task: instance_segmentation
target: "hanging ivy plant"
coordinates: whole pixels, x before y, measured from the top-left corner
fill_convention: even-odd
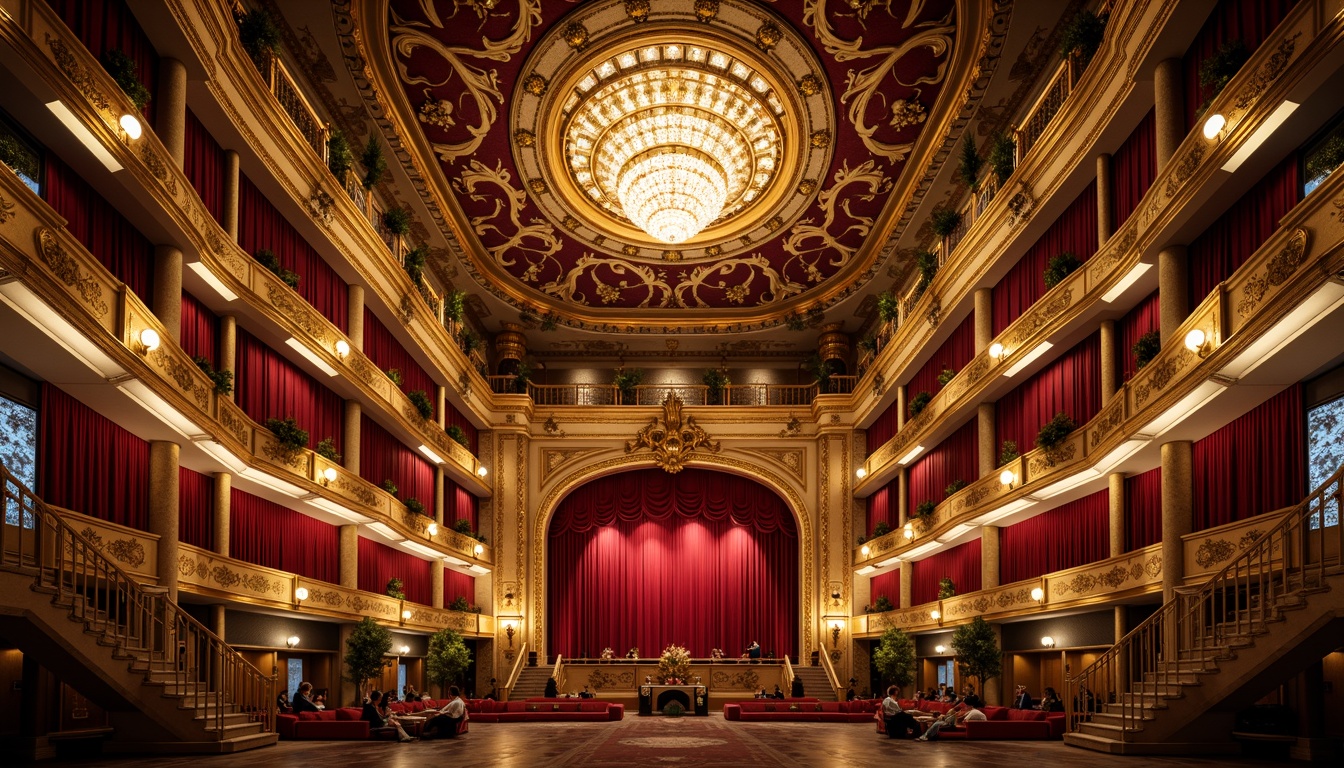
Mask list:
[[[464,430],[458,425],[453,424],[445,427],[445,432],[450,439],[464,447],[469,447],[468,439]]]
[[[274,19],[265,10],[253,9],[242,15],[238,20],[239,34],[242,45],[256,64],[261,67],[269,57],[278,53],[281,40],[281,31]]]
[[[958,479],[949,484],[945,489],[945,496],[950,497],[968,485],[966,481]]]
[[[434,407],[426,392],[422,390],[415,390],[408,393],[407,396],[419,414],[423,419],[429,419],[433,417]]]
[[[987,161],[1000,186],[1008,180],[1015,169],[1016,155],[1016,143],[1008,132],[1000,130],[995,132],[991,135]]]
[[[1043,277],[1047,289],[1053,288],[1075,271],[1082,264],[1073,253],[1066,251],[1050,259],[1044,272]]]
[[[1076,57],[1080,65],[1085,68],[1090,62],[1103,41],[1107,19],[1107,14],[1099,15],[1088,9],[1083,9],[1073,16],[1061,29],[1059,39],[1061,59]]]
[[[464,535],[471,536],[472,532],[470,520],[466,519],[458,519],[453,524],[453,530]]]
[[[398,486],[389,479],[385,479],[380,485],[381,488],[395,497],[399,490]]]
[[[418,287],[423,284],[423,272],[426,264],[427,246],[421,245],[407,252],[404,258],[404,268],[414,285]]]
[[[134,105],[137,111],[142,111],[151,100],[151,91],[139,80],[137,63],[125,53],[118,49],[108,49],[103,55],[101,62],[104,68]]]
[[[387,376],[397,387],[401,387],[403,383],[403,377],[401,371],[396,368],[391,368],[384,372]]]
[[[879,319],[883,322],[890,322],[897,319],[899,312],[899,302],[895,295],[890,291],[885,291],[877,296],[877,308]]]
[[[196,364],[213,382],[213,390],[217,395],[226,396],[233,391],[233,371],[216,371],[207,359],[201,356],[192,358]]]
[[[872,535],[873,538],[878,538],[891,532],[892,529],[888,523],[884,521],[880,521],[874,527]]]
[[[920,274],[917,290],[922,294],[932,282],[939,269],[937,254],[928,250],[921,250],[916,257],[916,266]]]
[[[921,518],[928,518],[934,514],[936,507],[935,503],[931,500],[926,500],[919,503],[916,507],[916,517]]]
[[[1143,369],[1161,350],[1161,343],[1159,331],[1151,331],[1140,336],[1132,347],[1132,351],[1135,357],[1137,369]]]
[[[425,512],[425,505],[417,499],[413,498],[409,498],[404,503],[408,511],[416,515],[423,515]]]
[[[336,451],[333,438],[327,437],[320,441],[314,449],[317,454],[331,461],[339,463],[341,460],[341,454]]]
[[[264,267],[275,275],[291,288],[297,288],[300,282],[300,276],[296,273],[284,268],[273,252],[268,249],[262,249],[255,253],[254,258]]]
[[[951,369],[945,368],[938,374],[937,379],[940,387],[945,387],[956,377],[956,372]]]
[[[453,289],[447,292],[445,296],[445,315],[450,319],[458,323],[462,322],[465,315],[465,304],[467,295],[465,291]]]
[[[403,236],[410,233],[411,213],[408,208],[400,206],[388,210],[383,213],[382,222],[385,230],[392,235]]]
[[[921,391],[914,396],[911,400],[908,408],[911,418],[917,417],[926,407],[932,398],[930,393],[926,391]]]
[[[953,580],[949,577],[945,576],[940,579],[939,584],[938,599],[943,600],[955,596],[956,592],[955,586]]]
[[[469,355],[475,350],[481,348],[481,337],[469,329],[464,329],[460,338],[460,347],[465,354]]]
[[[377,131],[371,131],[369,139],[360,158],[365,169],[365,173],[362,179],[362,185],[365,190],[371,190],[383,177],[387,170],[387,163],[383,153],[382,145]]]

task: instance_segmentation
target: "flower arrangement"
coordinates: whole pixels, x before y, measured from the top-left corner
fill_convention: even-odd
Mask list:
[[[639,647],[633,647],[629,649],[626,655],[627,658],[638,659],[640,656]]]
[[[612,660],[614,656],[613,650],[609,647],[605,647],[601,652],[600,657],[603,660]]]
[[[711,649],[711,659],[715,661],[720,661],[724,659],[724,653],[722,649],[716,648]]]
[[[690,675],[690,652],[685,648],[674,644],[667,646],[659,657],[658,668],[658,677],[662,679],[665,684],[682,684]]]

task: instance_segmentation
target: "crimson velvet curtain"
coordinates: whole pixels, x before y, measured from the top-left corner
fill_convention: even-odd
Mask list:
[[[147,530],[149,497],[149,443],[117,425],[53,385],[42,383],[39,411],[37,492],[47,503],[141,530]]]
[[[117,278],[123,282],[148,306],[152,301],[154,245],[145,237],[75,171],[49,151],[44,163],[45,179],[43,190],[47,203],[66,220],[69,232],[86,247],[93,256]]]
[[[1083,263],[1097,251],[1097,217],[1096,186],[1094,181],[1079,195],[1050,227],[993,288],[992,297],[993,333],[997,336],[1046,293],[1043,275],[1050,259],[1065,252],[1071,252]]]
[[[364,311],[364,353],[374,364],[384,371],[395,369],[400,371],[403,381],[401,388],[404,392],[423,391],[429,396],[431,404],[435,402],[436,383],[432,378],[401,345],[383,323],[365,306]]]
[[[958,373],[975,355],[975,320],[973,312],[955,329],[949,337],[912,378],[908,384],[907,389],[911,397],[920,392],[935,394],[943,387],[938,381],[938,377],[945,368]]]
[[[445,492],[445,520],[454,521],[468,519],[474,532],[478,530],[478,499],[473,495],[446,477],[444,482]]]
[[[894,607],[900,606],[900,570],[896,568],[887,572],[870,578],[870,598],[869,605],[875,605],[880,597],[886,597]]]
[[[222,224],[224,216],[225,165],[225,152],[194,114],[189,109],[186,116],[184,172],[208,211],[214,219]]]
[[[428,605],[432,603],[431,563],[408,553],[362,537],[358,541],[358,575],[359,589],[378,594],[386,594],[389,581],[395,577],[403,582],[403,591],[408,601]]]
[[[1195,307],[1207,297],[1219,283],[1231,276],[1279,227],[1278,221],[1302,199],[1297,156],[1294,152],[1268,172],[1264,178],[1247,192],[1188,246],[1190,306]]]
[[[426,514],[432,516],[434,512],[434,467],[416,451],[402,443],[366,415],[361,414],[360,446],[360,476],[378,486],[388,479],[399,488],[397,495],[403,501],[415,499],[424,504]]]
[[[1161,541],[1161,516],[1162,492],[1161,469],[1158,467],[1143,473],[1125,478],[1126,520],[1126,528],[1127,538],[1125,552],[1133,551]]]
[[[1139,303],[1117,322],[1120,347],[1118,351],[1123,362],[1123,381],[1129,381],[1138,371],[1137,360],[1132,348],[1144,334],[1160,331],[1160,299],[1158,291],[1154,291]]]
[[[1199,81],[1199,68],[1202,62],[1215,56],[1222,44],[1240,39],[1252,54],[1296,4],[1298,0],[1220,0],[1191,44],[1182,60],[1185,89],[1185,108],[1187,132],[1200,122],[1196,116],[1199,109],[1213,94],[1212,88],[1203,88]],[[1270,44],[1277,45],[1279,40],[1270,40]]]
[[[1109,558],[1109,491],[1103,490],[1060,506],[1016,524],[1000,529],[1000,582],[1005,584]]]
[[[868,454],[872,453],[889,440],[896,434],[899,416],[898,403],[893,401],[873,423],[866,430],[866,447]]]
[[[470,605],[476,605],[475,590],[475,578],[467,574],[445,567],[443,579],[444,588],[443,593],[445,606],[449,605],[458,597],[464,597]]]
[[[1042,426],[1059,412],[1066,413],[1080,426],[1093,417],[1100,408],[1100,347],[1099,334],[1094,333],[1085,340],[1062,354],[1059,358],[998,400],[996,406],[997,441],[1013,440],[1023,454],[1034,448],[1036,436]]]
[[[181,542],[208,549],[213,549],[213,507],[214,477],[196,472],[185,467],[179,467],[179,538]]]
[[[1112,159],[1113,183],[1113,194],[1111,200],[1111,211],[1115,228],[1119,229],[1138,206],[1157,174],[1155,109],[1151,109],[1131,134],[1114,153]]]
[[[766,653],[796,658],[799,541],[793,516],[782,500],[768,489],[746,478],[692,468],[671,476],[658,468],[611,475],[580,487],[562,501],[551,522],[547,541],[548,628],[551,653],[594,658],[607,646],[620,653],[637,646],[643,656],[654,656],[671,643],[683,644],[695,657],[708,657],[715,647],[734,657],[756,639]]]
[[[254,564],[292,572],[305,577],[330,583],[339,583],[339,533],[338,528],[273,502],[233,488],[230,495],[230,556]]]
[[[981,561],[981,540],[977,538],[919,561],[912,563],[911,598],[913,606],[938,600],[939,582],[945,576],[951,578],[958,595],[980,590],[982,582]]]
[[[865,536],[872,536],[874,530],[878,523],[885,522],[891,530],[897,527],[899,516],[899,478],[896,478],[867,498]]]
[[[296,291],[316,310],[344,332],[347,328],[347,285],[321,256],[269,201],[244,174],[240,179],[239,200],[239,244],[247,253],[255,255],[259,250],[271,250],[283,267],[297,273],[301,279]]]
[[[137,64],[136,77],[152,94],[157,94],[156,86],[159,58],[148,38],[123,0],[47,0],[47,3],[93,55],[101,61],[105,51],[119,50]],[[141,114],[150,126],[154,126],[155,103],[152,98]]]
[[[236,340],[235,401],[250,418],[264,425],[267,419],[294,417],[299,425],[309,432],[309,447],[313,449],[323,438],[332,438],[338,452],[342,452],[343,399],[246,331],[238,329]]]
[[[970,482],[979,478],[978,459],[978,428],[976,419],[972,418],[955,432],[925,454],[910,466],[908,486],[908,510],[912,516],[918,504],[925,501],[940,502],[946,498],[946,487],[956,481]]]
[[[192,357],[204,357],[213,367],[218,368],[218,357],[219,319],[208,307],[186,292],[182,294],[180,317],[180,343],[184,351]]]
[[[1307,492],[1305,417],[1302,386],[1296,384],[1193,445],[1194,527],[1196,531],[1266,513],[1298,503]]]

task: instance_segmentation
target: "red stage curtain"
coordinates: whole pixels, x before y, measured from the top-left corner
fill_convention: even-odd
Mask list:
[[[1199,530],[1273,511],[1298,503],[1307,493],[1307,476],[1305,450],[1305,413],[1301,384],[1295,385],[1193,445],[1194,530]]]
[[[324,438],[332,438],[338,452],[342,452],[342,398],[244,330],[237,329],[236,341],[235,400],[239,407],[253,420],[264,426],[267,419],[294,417],[300,426],[309,432],[309,447],[313,448]]]
[[[478,518],[478,499],[473,495],[446,477],[444,482],[445,494],[445,520],[451,522],[464,519],[470,521],[472,531],[477,531],[479,523]],[[432,509],[431,504],[426,506]]]
[[[432,404],[436,402],[436,382],[415,360],[396,339],[383,323],[366,306],[364,310],[364,331],[363,350],[366,356],[381,370],[397,369],[402,373],[403,382],[401,389],[407,393],[418,390],[427,393]]]
[[[455,425],[461,428],[467,439],[467,448],[474,455],[479,455],[479,430],[465,416],[452,405],[450,401],[445,400],[445,427]]]
[[[179,467],[179,538],[181,542],[208,549],[213,549],[213,506],[214,478],[183,467]]]
[[[46,0],[48,4],[81,41],[93,56],[101,61],[105,51],[118,49],[137,64],[137,79],[157,98],[156,86],[159,57],[137,20],[123,0]],[[152,98],[141,114],[150,126],[154,126],[155,102]]]
[[[475,594],[475,577],[450,568],[445,568],[443,580],[444,584],[443,594],[445,607],[449,606],[457,597],[464,597],[471,606],[477,605]]]
[[[914,515],[918,504],[925,501],[940,502],[946,498],[945,488],[952,483],[959,480],[969,483],[979,478],[978,455],[978,432],[977,419],[973,416],[969,421],[935,447],[928,451],[910,466],[908,486],[908,508],[910,515]]]
[[[1136,357],[1132,350],[1135,343],[1148,332],[1156,332],[1160,330],[1160,305],[1159,294],[1155,289],[1149,296],[1142,300],[1117,322],[1120,347],[1119,353],[1123,362],[1123,381],[1129,381],[1138,370]]]
[[[911,598],[913,606],[938,600],[939,582],[944,576],[951,577],[958,595],[980,590],[982,582],[981,561],[981,540],[977,538],[913,563],[912,568]]]
[[[149,497],[149,444],[122,428],[52,384],[42,383],[39,412],[37,493],[47,503],[141,530],[147,530]]]
[[[899,513],[899,477],[893,480],[867,498],[867,513],[866,528],[864,533],[865,537],[871,537],[876,526],[884,522],[893,530],[898,527]]]
[[[219,319],[208,307],[186,292],[182,294],[180,317],[180,344],[187,354],[194,357],[204,357],[214,367],[218,368],[218,356]]]
[[[1109,558],[1109,491],[1102,490],[1000,530],[1000,581],[1005,584]]]
[[[871,454],[888,441],[896,434],[899,415],[898,403],[893,401],[879,417],[866,430],[866,443],[867,453]]]
[[[240,179],[239,200],[239,244],[247,253],[255,255],[259,250],[269,250],[274,253],[283,267],[297,273],[301,278],[297,291],[309,304],[342,331],[347,330],[347,285],[322,257],[269,201],[244,174]]]
[[[233,488],[230,497],[230,556],[254,564],[295,573],[301,576],[330,583],[339,583],[339,531],[337,527],[320,521],[270,501]]]
[[[579,657],[596,657],[605,646],[621,654],[636,646],[645,657],[657,656],[671,642],[685,646],[694,657],[708,657],[713,647],[735,657],[755,639],[766,652],[797,658],[798,542],[793,516],[780,497],[750,479],[694,468],[672,475],[655,468],[607,476],[578,488],[562,501],[549,527],[547,568],[549,652]]]
[[[1042,426],[1059,412],[1067,413],[1080,427],[1095,415],[1101,406],[1099,377],[1100,373],[1100,345],[1099,334],[1094,333],[1085,340],[1064,353],[1052,363],[998,400],[996,407],[996,447],[1006,440],[1014,440],[1023,455],[1035,447],[1035,439]]]
[[[992,298],[993,333],[997,336],[1046,293],[1043,275],[1050,259],[1064,252],[1071,252],[1083,263],[1097,251],[1097,215],[1096,186],[1094,181],[1080,194],[1041,237],[1026,252],[993,289]]]
[[[1297,4],[1297,0],[1221,0],[1210,14],[1188,49],[1182,60],[1185,90],[1186,124],[1187,132],[1197,124],[1196,113],[1201,105],[1213,95],[1212,88],[1202,89],[1199,80],[1199,67],[1204,60],[1213,57],[1224,42],[1239,40],[1245,43],[1247,50],[1253,54],[1288,13]],[[1269,42],[1277,47],[1279,40],[1276,39]]]
[[[910,380],[907,389],[911,398],[923,390],[935,395],[942,387],[938,382],[938,377],[944,369],[949,369],[957,373],[975,357],[975,320],[973,312],[957,327],[942,345]]]
[[[1115,228],[1119,229],[1138,206],[1157,174],[1155,109],[1151,109],[1121,146],[1113,154],[1112,162],[1114,190],[1111,201],[1111,211]]]
[[[1126,552],[1136,550],[1161,541],[1161,518],[1162,492],[1161,469],[1158,467],[1143,473],[1125,478],[1126,520],[1127,531]]]
[[[886,597],[895,608],[900,606],[900,568],[895,568],[885,573],[870,578],[870,606],[876,604],[880,597]]]
[[[1221,281],[1231,276],[1279,227],[1278,221],[1299,202],[1302,196],[1297,155],[1293,153],[1282,161],[1188,246],[1190,305],[1192,309],[1205,299]]]
[[[406,446],[366,415],[362,414],[360,440],[360,476],[378,486],[388,479],[399,488],[397,497],[403,501],[415,499],[425,505],[425,514],[432,516],[434,512],[434,467],[417,451]]]
[[[432,604],[431,563],[408,553],[362,537],[358,541],[358,565],[359,589],[379,594],[386,594],[389,580],[396,577],[403,582],[403,590],[406,600],[425,605]]]
[[[68,222],[67,227],[71,234],[85,246],[94,257],[116,277],[123,282],[148,306],[152,301],[154,245],[145,237],[75,171],[49,151],[45,158],[45,182],[43,190],[47,203]]]
[[[222,223],[224,215],[225,165],[225,152],[194,114],[189,109],[186,116],[184,172],[204,204],[206,209],[216,221]]]

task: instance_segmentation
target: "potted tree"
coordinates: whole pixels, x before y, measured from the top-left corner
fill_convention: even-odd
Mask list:
[[[470,651],[466,646],[461,635],[451,629],[441,629],[429,638],[426,660],[426,670],[429,680],[440,687],[440,695],[443,696],[449,685],[461,681],[462,676],[470,666],[472,660]]]
[[[961,676],[974,678],[978,681],[981,693],[985,690],[985,684],[988,679],[996,677],[1001,673],[1002,655],[994,629],[980,616],[976,616],[971,623],[958,627],[954,633],[951,643]]]
[[[873,663],[883,680],[895,685],[902,690],[914,682],[916,661],[914,643],[911,637],[900,628],[889,628],[881,637],[872,657]],[[886,610],[890,610],[890,601],[888,600]],[[885,596],[878,601],[886,600]]]
[[[707,388],[706,399],[707,404],[716,405],[723,404],[725,390],[731,383],[726,370],[718,367],[704,370],[702,380]]]
[[[363,699],[368,681],[379,677],[385,664],[384,658],[390,653],[392,646],[392,639],[389,631],[375,622],[372,618],[366,617],[355,625],[347,642],[343,661],[346,669],[346,679],[356,686],[356,706]]]
[[[620,403],[627,405],[637,404],[638,392],[637,388],[642,380],[644,373],[642,369],[633,369],[627,370],[622,367],[614,372],[612,384],[619,390]]]

